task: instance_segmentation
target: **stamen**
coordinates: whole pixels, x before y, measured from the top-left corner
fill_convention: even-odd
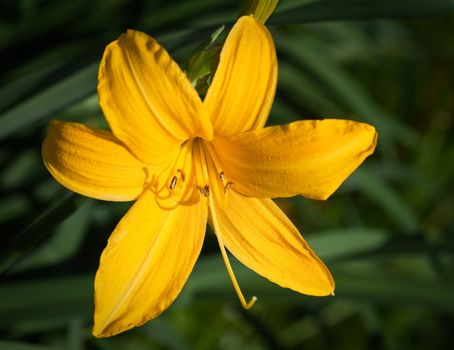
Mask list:
[[[333,296],[334,298],[335,294],[334,291],[333,293],[332,291],[331,296]]]
[[[212,161],[213,161],[215,168],[220,170],[222,168],[214,150],[211,144],[209,143],[205,143],[206,147],[205,147],[209,154]],[[225,177],[225,175],[223,171],[221,170],[219,174],[221,181],[224,181]]]
[[[181,176],[183,181],[185,181],[185,177],[183,171],[181,170],[182,166],[184,167],[188,162],[188,157],[191,156],[187,150],[191,149],[192,144],[192,140],[190,140],[185,142],[181,145],[177,155],[170,163],[158,173],[156,175],[157,178],[167,177],[166,173],[167,174],[174,175],[177,171]],[[157,192],[160,192],[163,188],[167,187],[167,181],[162,181],[161,188],[157,188]],[[170,183],[170,189],[174,189],[176,185],[172,188],[171,186],[174,181],[175,176],[172,176]]]
[[[233,182],[229,182],[231,181],[227,182],[227,183],[224,188],[224,192],[227,193],[227,191],[233,184]]]
[[[192,155],[190,151],[192,147],[192,140],[188,140],[181,145],[177,153],[162,170],[155,175],[155,184],[153,191],[158,201],[160,206],[169,208],[179,204],[187,200],[187,196],[193,188],[190,184],[183,184],[184,180],[192,182],[193,177],[192,160]],[[182,182],[180,182],[180,174]],[[184,173],[182,169],[186,170]]]
[[[251,308],[257,300],[257,296],[253,296],[249,302],[246,301],[237,281],[232,268],[230,264],[228,256],[223,242],[221,233],[214,206],[213,196],[210,196],[209,199],[211,214],[216,234],[223,259],[231,280],[236,293],[242,305],[246,310]]]
[[[176,187],[177,181],[177,177],[175,176],[174,175],[169,186],[170,190],[172,190]]]
[[[177,169],[177,171],[180,175],[183,182],[185,181],[185,176],[184,172],[180,169]]]
[[[209,186],[207,185],[203,186],[205,187],[198,186],[198,188],[201,193],[204,197],[208,197],[209,195]]]
[[[197,140],[194,144],[193,150],[194,154],[194,161],[196,173],[197,182],[199,185],[198,187],[202,194],[206,197],[205,193],[205,189],[201,190],[200,184],[205,184],[209,183],[208,178],[208,174],[207,167],[204,155],[202,153],[201,145],[199,140]]]

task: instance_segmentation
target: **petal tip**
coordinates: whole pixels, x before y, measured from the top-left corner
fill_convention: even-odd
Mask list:
[[[92,328],[92,335],[98,339],[110,337],[114,336],[126,330],[127,329],[116,331],[108,327],[98,327],[96,323],[97,322],[95,322]]]

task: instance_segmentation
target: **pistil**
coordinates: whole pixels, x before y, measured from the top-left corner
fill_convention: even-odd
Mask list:
[[[225,248],[219,223],[217,217],[213,200],[213,196],[209,196],[209,204],[212,220],[214,227],[215,232],[225,265],[228,272],[234,288],[240,301],[244,309],[249,309],[253,306],[257,299],[256,295],[252,297],[249,302],[247,302],[242,292],[237,280],[235,276],[232,268]]]

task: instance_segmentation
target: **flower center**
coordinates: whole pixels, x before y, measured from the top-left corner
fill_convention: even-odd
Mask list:
[[[233,183],[227,180],[226,175],[222,169],[221,165],[211,143],[200,138],[196,138],[193,143],[192,150],[193,158],[193,162],[195,169],[197,187],[203,197],[208,197],[211,190],[218,201],[224,202],[228,190]]]
[[[215,232],[225,265],[234,288],[243,307],[248,310],[257,300],[255,296],[247,303],[237,281],[230,263],[224,244],[223,236],[219,222],[217,211],[222,210],[226,204],[228,192],[233,183],[229,181],[210,142],[198,137],[185,141],[181,146],[177,156],[170,168],[166,168],[164,177],[166,180],[164,184],[157,192],[162,193],[168,192],[168,194],[159,198],[162,199],[172,199],[174,207],[175,206],[191,198],[194,190],[199,190],[202,201],[203,199],[209,207],[212,227]]]
[[[210,142],[199,137],[195,137],[184,142],[170,163],[155,174],[151,182],[150,188],[154,191],[156,197],[162,206],[169,209],[189,199],[192,195],[194,189],[198,191],[203,199],[208,203],[208,198],[212,193],[220,204],[224,202],[229,189],[233,183],[229,181]]]

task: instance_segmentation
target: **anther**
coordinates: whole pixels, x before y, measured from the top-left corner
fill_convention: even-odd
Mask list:
[[[227,191],[233,184],[233,183],[229,181],[229,183],[228,181],[224,188],[224,192],[228,192]]]
[[[183,182],[185,181],[185,175],[181,169],[177,169],[177,171],[180,175]]]
[[[221,171],[219,175],[221,182],[224,182],[225,178],[225,175],[223,171]]]
[[[177,178],[178,177],[174,176],[171,181],[169,186],[170,190],[173,190],[176,186],[177,182]]]
[[[209,187],[210,186],[206,185],[203,187],[198,186],[200,187],[198,187],[200,192],[204,197],[208,197],[209,195]]]

